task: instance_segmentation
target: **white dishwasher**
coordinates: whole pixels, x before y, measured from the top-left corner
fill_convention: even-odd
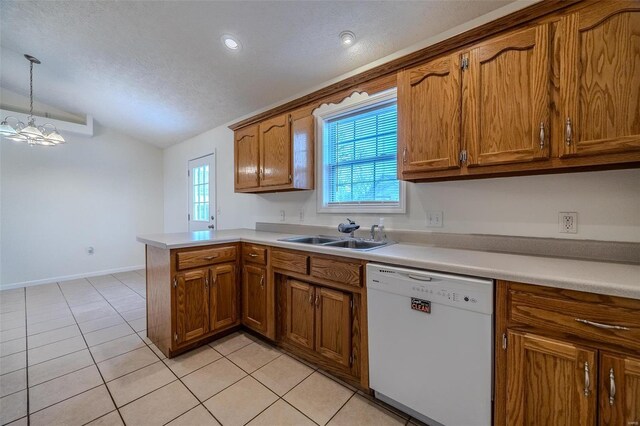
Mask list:
[[[493,281],[421,270],[392,267],[376,264],[367,264],[367,290],[370,386],[376,392],[376,397],[410,414],[429,425],[468,426],[488,426],[492,424],[493,366]]]

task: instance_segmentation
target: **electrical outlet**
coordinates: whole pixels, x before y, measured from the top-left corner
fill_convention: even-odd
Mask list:
[[[577,233],[577,212],[559,212],[559,233]]]
[[[280,210],[280,221],[283,222],[285,221],[285,210]]]
[[[305,211],[302,207],[300,210],[299,208],[299,221],[302,223],[304,221]]]
[[[93,255],[95,252],[95,250],[93,246],[90,246],[86,248],[86,251],[88,255]]]
[[[432,227],[439,228],[443,227],[443,212],[441,211],[428,211],[426,212],[427,218],[427,227]]]

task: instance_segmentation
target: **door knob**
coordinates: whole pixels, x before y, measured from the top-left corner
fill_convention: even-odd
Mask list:
[[[210,229],[214,229],[215,227],[215,225],[211,224],[212,225],[208,225],[209,230]]]

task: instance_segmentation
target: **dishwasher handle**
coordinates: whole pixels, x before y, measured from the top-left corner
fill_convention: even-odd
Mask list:
[[[434,279],[432,277],[423,275],[413,274],[410,273],[406,274],[407,277],[413,280],[425,282],[430,282]]]

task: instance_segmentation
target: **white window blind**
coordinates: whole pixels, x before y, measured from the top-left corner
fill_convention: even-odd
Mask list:
[[[324,160],[326,185],[324,204],[328,206],[351,205],[357,206],[361,205],[398,206],[400,202],[400,184],[396,177],[397,157],[397,109],[396,100],[387,102],[324,122],[325,134]]]

